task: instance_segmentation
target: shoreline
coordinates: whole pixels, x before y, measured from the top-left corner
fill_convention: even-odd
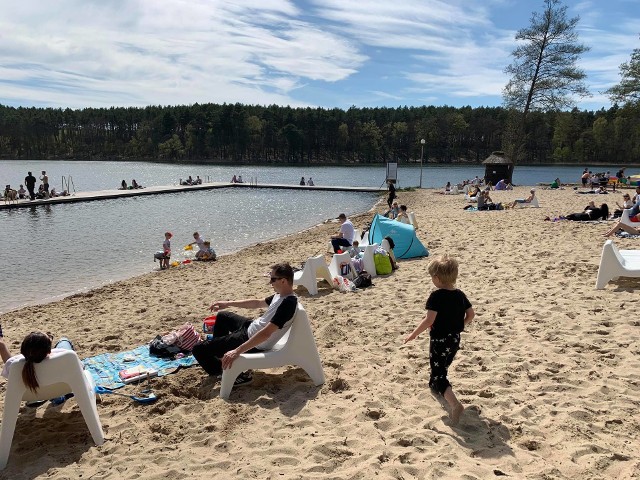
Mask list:
[[[5,311],[0,311],[0,318],[4,315],[13,313],[17,313],[24,308],[34,307],[42,305],[47,305],[58,302],[77,295],[85,295],[109,286],[139,278],[155,273],[162,272],[154,267],[152,270],[146,272],[120,278],[112,281],[107,280],[103,283],[97,285],[84,287],[74,291],[60,294],[50,297],[45,298],[32,302],[26,302]],[[328,218],[318,224],[312,225],[305,229],[287,234],[283,236],[275,237],[259,242],[252,243],[229,252],[217,256],[216,262],[193,262],[187,265],[182,265],[178,267],[171,267],[170,270],[177,268],[190,268],[190,265],[204,263],[208,264],[210,263],[214,264],[222,257],[239,254],[243,251],[262,244],[283,240],[308,231],[323,225],[334,223],[336,219]],[[367,212],[357,213],[350,216],[357,217],[363,216],[373,211],[376,207],[383,199],[382,195]]]
[[[468,213],[462,195],[441,195],[432,190],[397,192],[418,218],[418,237],[433,255],[451,252],[461,263],[457,284],[472,303],[477,316],[462,336],[461,347],[449,371],[449,379],[465,410],[458,426],[449,425],[445,408],[429,389],[428,335],[407,344],[402,342],[424,315],[425,301],[433,287],[427,274],[428,259],[399,261],[400,268],[387,277],[374,277],[374,286],[354,293],[341,293],[322,283],[315,297],[299,286],[295,290],[309,317],[326,377],[325,384],[316,388],[303,370],[295,366],[255,371],[253,384],[234,388],[229,402],[219,399],[219,383],[196,365],[146,383],[160,399],[150,407],[133,405],[130,399],[104,394],[97,405],[108,442],[95,448],[74,399],[60,406],[21,410],[21,423],[39,428],[17,428],[7,469],[2,473],[12,480],[82,478],[98,480],[146,478],[159,480],[177,472],[184,476],[218,475],[227,478],[231,470],[239,478],[489,478],[500,474],[525,479],[634,478],[639,472],[636,447],[638,374],[640,286],[638,279],[621,279],[595,291],[596,276],[606,223],[544,221],[544,217],[581,211],[589,200],[603,197],[577,195],[571,190],[539,190],[540,207]],[[199,327],[213,300],[267,297],[272,290],[263,274],[275,262],[288,261],[294,265],[327,248],[327,238],[337,225],[324,222],[296,234],[247,247],[214,263],[137,277],[46,305],[33,306],[0,318],[9,348],[15,352],[23,335],[37,329],[72,338],[80,357],[128,350],[188,321]],[[490,193],[495,202],[505,202],[525,195],[526,186]],[[620,249],[640,249],[637,239],[613,239]],[[369,212],[351,216],[357,229],[369,219]],[[232,310],[255,319],[259,310]],[[136,393],[136,386],[128,386],[121,393]],[[617,196],[607,195],[609,205]]]

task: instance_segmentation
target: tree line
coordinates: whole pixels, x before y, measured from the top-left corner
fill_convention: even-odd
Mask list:
[[[190,106],[151,106],[144,108],[89,108],[81,110],[0,106],[0,157],[6,159],[54,159],[153,160],[175,162],[337,164],[377,163],[394,160],[402,163],[419,162],[423,151],[420,140],[424,139],[424,161],[445,163],[458,162],[481,162],[495,150],[502,150],[509,137],[513,111],[502,107],[425,107],[331,109],[231,104],[195,104]],[[640,118],[638,107],[631,104],[597,111],[532,111],[527,114],[523,156],[518,158],[519,163],[635,163],[640,159]]]

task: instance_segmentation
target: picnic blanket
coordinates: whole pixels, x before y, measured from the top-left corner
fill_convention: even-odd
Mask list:
[[[197,363],[196,359],[191,355],[186,356],[175,360],[150,356],[148,345],[143,345],[132,350],[123,352],[113,353],[106,353],[84,359],[82,363],[91,374],[96,384],[102,386],[113,389],[119,388],[125,385],[121,380],[119,376],[119,372],[124,369],[128,369],[140,365],[153,368],[158,371],[158,376],[163,376],[174,372],[181,367],[189,367]],[[129,361],[124,361],[126,357]]]

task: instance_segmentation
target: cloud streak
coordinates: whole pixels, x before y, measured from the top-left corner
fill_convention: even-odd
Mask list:
[[[515,31],[527,25],[532,7],[507,0],[485,0],[480,6],[463,0],[438,1],[406,0],[397,3],[378,0],[249,0],[235,3],[219,0],[105,0],[98,2],[63,0],[56,2],[25,1],[4,5],[0,25],[0,104],[81,108],[88,106],[213,103],[304,105],[334,107],[410,104],[497,105],[507,79],[502,70],[511,60]],[[593,1],[570,1],[570,16],[581,14],[580,39],[593,48],[579,63],[587,71],[592,90],[601,91],[618,81],[618,67],[638,45],[638,16],[632,4],[621,0],[610,0],[605,6]],[[599,96],[579,105],[605,105],[607,100]]]

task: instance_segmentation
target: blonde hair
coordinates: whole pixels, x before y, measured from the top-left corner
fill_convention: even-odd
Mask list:
[[[458,261],[447,254],[440,255],[433,258],[428,267],[428,272],[431,277],[436,276],[445,284],[450,285],[454,285],[457,279],[458,273]]]

